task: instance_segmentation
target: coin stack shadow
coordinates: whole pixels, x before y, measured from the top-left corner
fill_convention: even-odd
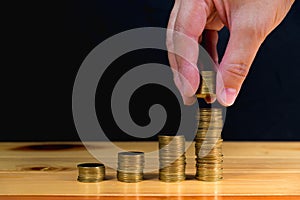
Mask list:
[[[159,143],[159,168],[159,179],[164,182],[177,182],[184,181],[185,179],[185,168],[186,164],[185,149],[185,137],[182,135],[176,136],[172,136],[160,135],[159,137],[158,135]]]
[[[117,175],[117,179],[122,182],[133,183],[139,182],[143,180],[143,173],[145,160],[144,159],[144,153],[142,152],[135,152],[132,151],[128,152],[122,152],[118,153],[118,164]]]
[[[203,181],[217,181],[223,179],[223,163],[222,144],[223,140],[221,138],[221,133],[223,124],[222,113],[222,109],[214,108],[200,108],[197,118],[199,120],[199,124],[197,134],[195,140],[196,167],[196,176],[195,174],[196,179]]]

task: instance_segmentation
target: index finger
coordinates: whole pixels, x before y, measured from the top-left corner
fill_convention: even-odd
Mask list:
[[[176,69],[181,76],[177,77],[174,77],[174,80],[183,97],[185,104],[192,104],[195,100],[195,94],[199,86],[200,79],[197,64],[198,56],[199,52],[198,41],[203,31],[206,24],[207,14],[205,8],[205,4],[198,0],[196,1],[180,1],[180,3],[177,14],[173,29],[177,32],[181,33],[189,38],[187,40],[186,37],[180,37],[180,35],[176,34],[172,36],[171,44],[176,52],[180,52],[170,59],[171,67]]]

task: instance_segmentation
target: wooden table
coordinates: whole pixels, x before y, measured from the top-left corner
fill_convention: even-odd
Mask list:
[[[115,176],[116,172],[112,169],[107,169],[107,180],[99,183],[80,183],[76,181],[77,175],[76,164],[86,162],[97,162],[85,149],[81,143],[59,142],[57,143],[0,143],[0,199],[6,200],[19,199],[32,199],[39,200],[52,199],[56,200],[85,199],[135,199],[139,200],[162,199],[178,200],[187,199],[234,199],[281,199],[300,199],[300,142],[224,142],[223,148],[224,158],[224,180],[217,182],[203,182],[192,179],[195,172],[194,148],[192,145],[187,151],[187,174],[188,180],[180,183],[165,183],[157,180],[157,173],[145,173],[145,181],[138,183],[126,183],[118,182]],[[157,149],[157,142],[134,142],[135,150],[146,151]],[[129,142],[119,142],[118,146],[129,150],[134,144]],[[105,149],[107,145],[99,143]]]

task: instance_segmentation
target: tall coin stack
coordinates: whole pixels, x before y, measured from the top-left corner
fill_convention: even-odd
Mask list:
[[[197,97],[200,98],[205,98],[208,96],[213,97],[211,96],[215,96],[216,92],[216,73],[213,71],[201,71],[201,82],[198,90],[196,94]]]
[[[195,140],[196,167],[196,179],[203,181],[217,181],[223,179],[223,163],[222,144],[221,133],[223,124],[222,115],[222,109],[214,108],[201,108],[199,112],[197,117],[199,121],[199,124],[197,134]]]
[[[183,135],[177,136],[170,136],[160,135],[159,137],[158,135],[159,143],[159,161],[160,165],[159,174],[159,179],[164,182],[179,182],[185,180],[185,168],[186,164],[185,149],[185,138]]]
[[[139,182],[143,180],[143,176],[144,164],[145,160],[144,159],[144,153],[142,152],[121,152],[119,153],[118,154],[118,164],[117,175],[117,179],[122,182],[133,183]]]

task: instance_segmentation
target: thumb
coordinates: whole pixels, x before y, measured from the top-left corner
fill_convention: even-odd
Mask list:
[[[224,56],[220,65],[218,69],[217,76],[217,98],[220,103],[225,106],[231,106],[234,102],[247,75],[251,65],[263,40],[260,36],[256,30],[245,29],[245,30],[232,31],[230,37]]]

